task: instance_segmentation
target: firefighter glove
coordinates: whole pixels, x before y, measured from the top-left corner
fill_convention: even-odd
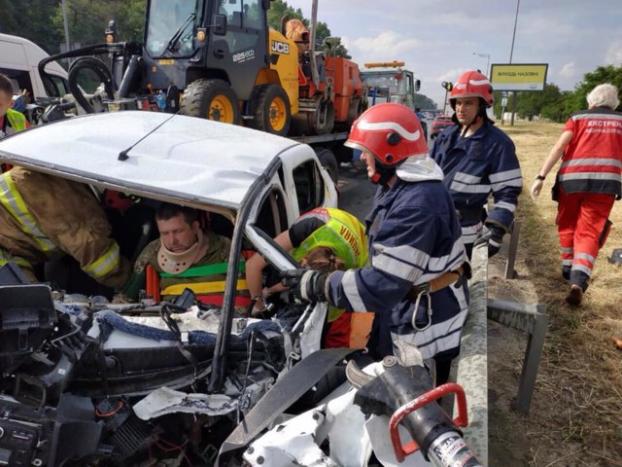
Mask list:
[[[486,243],[488,247],[488,256],[492,257],[497,254],[501,246],[503,239],[505,233],[503,229],[494,225],[489,226],[484,226],[479,236],[474,243],[474,247],[475,246]]]
[[[327,302],[327,297],[328,273],[305,269],[296,269],[283,272],[281,276],[283,284],[287,286],[293,295],[295,300],[299,302]]]

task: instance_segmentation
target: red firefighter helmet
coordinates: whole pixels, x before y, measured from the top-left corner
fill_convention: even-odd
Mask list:
[[[365,111],[353,124],[345,145],[352,148],[370,152],[381,163],[388,166],[394,166],[412,156],[423,156],[427,154],[428,149],[424,133],[418,118],[412,110],[402,104],[392,103],[382,103],[374,106]]]
[[[450,95],[450,101],[452,108],[455,108],[455,103],[457,98],[468,97],[481,97],[485,102],[487,107],[491,107],[493,104],[493,89],[490,82],[487,77],[478,71],[470,70],[461,74],[454,85]]]

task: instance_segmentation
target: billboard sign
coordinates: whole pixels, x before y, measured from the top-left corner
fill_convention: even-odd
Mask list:
[[[544,90],[548,68],[548,64],[491,64],[490,79],[495,91],[540,91]]]

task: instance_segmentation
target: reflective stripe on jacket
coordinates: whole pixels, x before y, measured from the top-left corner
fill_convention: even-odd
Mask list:
[[[222,306],[226,283],[224,279],[228,270],[228,262],[222,262],[220,263],[204,264],[191,267],[182,273],[176,275],[161,271],[157,273],[159,277],[159,293],[161,297],[167,297],[178,296],[182,294],[186,288],[192,290],[196,295],[198,300],[203,303],[218,306]],[[244,308],[250,305],[251,301],[246,282],[244,279],[239,279],[236,286],[237,292],[235,299],[235,306],[239,308]],[[239,273],[243,275],[245,268],[245,263],[241,261],[239,267]],[[148,294],[153,291],[147,290]]]
[[[619,200],[622,196],[622,113],[606,108],[594,108],[574,114],[566,123],[565,130],[573,132],[573,137],[565,150],[558,176],[558,180],[563,191],[567,193],[589,192],[593,193],[614,194]]]
[[[110,246],[100,257],[88,264],[82,267],[83,271],[85,272],[95,279],[100,279],[119,269],[121,261],[120,249],[117,243],[113,242]]]
[[[522,190],[522,176],[514,145],[508,135],[487,122],[469,138],[460,137],[460,125],[455,125],[443,131],[436,140],[430,155],[441,167],[445,176],[443,182],[450,191],[456,208],[461,214],[460,222],[463,227],[473,226],[486,219],[486,223],[496,224],[508,231],[513,221],[519,195]],[[494,203],[487,216],[484,209],[492,192]],[[474,239],[464,237],[465,243],[471,243]]]
[[[23,232],[35,240],[41,251],[48,254],[57,248],[46,236],[40,229],[30,212],[23,198],[19,192],[12,177],[12,173],[10,171],[0,175],[0,203],[13,217],[19,224]]]
[[[0,248],[0,268],[10,262],[14,263],[23,268],[32,269],[32,265],[26,260],[20,257],[14,256],[6,252]]]
[[[134,264],[134,277],[137,287],[132,286],[128,288],[127,293],[131,298],[136,298],[139,287],[145,285],[149,296],[159,299],[170,300],[182,294],[185,289],[189,288],[197,295],[197,299],[206,304],[217,306],[222,306],[226,279],[229,266],[227,261],[230,249],[230,240],[211,231],[205,231],[209,247],[205,255],[188,269],[177,274],[166,273],[160,267],[157,260],[158,252],[161,246],[161,239],[156,239],[149,243],[143,250]],[[247,308],[251,302],[245,281],[238,279],[235,303],[236,308]],[[245,268],[245,263],[241,261],[239,265],[239,273],[243,275]]]

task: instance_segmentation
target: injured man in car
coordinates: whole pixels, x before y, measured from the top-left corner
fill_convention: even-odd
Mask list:
[[[171,301],[183,294],[184,290],[191,289],[198,301],[206,305],[221,306],[222,302],[231,243],[229,239],[202,226],[201,212],[195,209],[167,203],[162,203],[155,214],[159,237],[145,247],[136,260],[133,274],[124,290],[124,295],[131,300],[138,300],[140,290],[145,290],[147,295],[158,301],[162,300]],[[244,292],[245,284],[241,281],[238,285],[237,307],[247,307],[251,301]]]

